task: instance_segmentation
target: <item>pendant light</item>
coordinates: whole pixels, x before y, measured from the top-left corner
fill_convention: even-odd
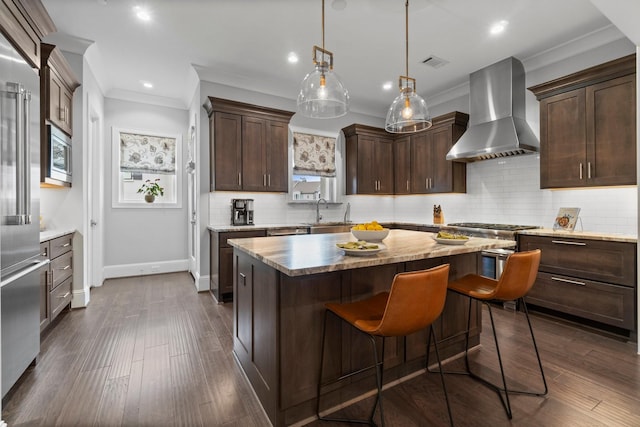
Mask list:
[[[297,100],[298,111],[303,115],[307,117],[325,119],[335,118],[343,116],[348,112],[349,104],[349,97],[348,92],[344,87],[338,76],[333,71],[333,54],[324,48],[324,0],[322,0],[322,47],[313,46],[313,59],[315,70],[306,75],[301,85]]]
[[[408,29],[408,13],[409,1],[406,0],[405,9],[405,18],[406,30],[405,34],[406,46],[406,75],[399,77],[399,85],[400,93],[393,102],[388,111],[385,124],[386,131],[393,133],[413,133],[428,129],[432,124],[427,105],[424,99],[416,93],[416,81],[409,76],[408,58],[409,54]]]

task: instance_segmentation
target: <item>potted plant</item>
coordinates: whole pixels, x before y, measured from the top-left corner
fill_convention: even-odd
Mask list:
[[[145,201],[149,203],[154,203],[155,197],[164,195],[164,188],[160,186],[158,182],[161,179],[157,178],[153,181],[147,179],[137,191],[137,193],[144,193]]]

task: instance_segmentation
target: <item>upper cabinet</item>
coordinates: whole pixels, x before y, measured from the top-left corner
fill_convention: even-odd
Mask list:
[[[211,97],[210,96],[204,106],[210,117],[211,191],[288,192],[288,187],[288,125],[293,112],[279,110]]]
[[[41,87],[42,91],[41,104],[41,109],[44,119],[55,125],[64,132],[72,137],[73,129],[73,124],[72,120],[73,114],[72,108],[73,102],[73,94],[75,90],[80,84],[74,74],[65,58],[56,46],[44,43],[42,44],[41,71]]]
[[[346,165],[346,194],[394,194],[394,143],[393,136],[382,129],[364,125],[354,124],[342,130],[346,141],[345,159]]]
[[[428,194],[435,193],[466,192],[466,164],[446,160],[446,154],[466,130],[469,116],[465,113],[453,112],[432,119],[433,125],[428,130],[413,134],[391,134],[380,128],[355,124],[343,129],[346,141],[346,194]]]
[[[40,0],[0,0],[0,29],[5,36],[9,39],[33,68],[39,68],[41,65],[41,47],[40,43],[43,37],[57,30],[54,24]]]
[[[633,54],[622,58],[530,88],[540,102],[540,188],[556,188],[625,185],[636,185],[636,56]]]
[[[455,192],[462,193],[466,192],[466,164],[464,163],[446,160],[446,155],[453,145],[462,135],[466,130],[469,116],[464,113],[455,112],[432,118],[432,127],[425,131],[411,135],[410,170],[410,193],[415,194],[446,193]]]

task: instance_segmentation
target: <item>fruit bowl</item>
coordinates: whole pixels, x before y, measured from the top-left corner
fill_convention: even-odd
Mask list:
[[[359,240],[363,240],[369,242],[376,241],[380,241],[387,237],[389,233],[389,229],[384,228],[381,230],[357,230],[352,227],[351,232],[355,238]]]

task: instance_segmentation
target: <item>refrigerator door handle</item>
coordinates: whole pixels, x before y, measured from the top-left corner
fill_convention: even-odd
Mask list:
[[[40,260],[34,261],[32,265],[20,271],[19,273],[15,274],[0,282],[0,288],[10,284],[15,281],[31,273],[32,272],[37,270],[44,266],[48,265],[51,261],[49,259]]]
[[[8,92],[15,95],[16,99],[16,163],[15,167],[16,175],[16,198],[15,215],[11,215],[5,216],[4,221],[5,225],[23,225],[31,223],[30,212],[30,165],[29,134],[28,129],[30,125],[30,103],[31,97],[30,92],[26,91],[21,83],[8,83]]]

